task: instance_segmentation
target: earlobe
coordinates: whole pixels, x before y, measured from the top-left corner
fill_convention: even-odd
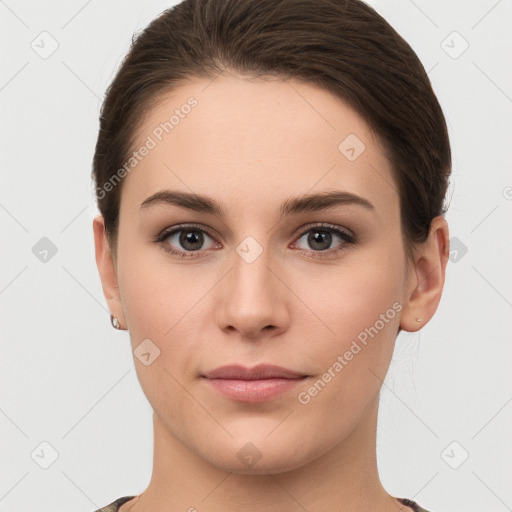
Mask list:
[[[449,232],[446,220],[439,216],[433,219],[428,239],[416,247],[414,253],[414,259],[408,280],[408,289],[401,319],[400,328],[411,333],[417,331],[422,327],[432,318],[439,304],[444,286],[446,267],[449,255]]]
[[[121,326],[126,325],[121,304],[121,300],[119,292],[115,262],[112,256],[105,230],[104,220],[101,214],[94,218],[93,223],[93,227],[95,247],[95,254],[96,262],[102,285],[103,292],[107,302],[110,311],[118,320]]]

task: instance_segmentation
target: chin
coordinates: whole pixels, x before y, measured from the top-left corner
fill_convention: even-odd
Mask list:
[[[244,475],[251,475],[258,476],[273,475],[283,473],[297,469],[307,464],[308,460],[304,460],[296,457],[292,460],[286,455],[277,453],[265,458],[266,460],[261,459],[252,465],[230,458],[227,460],[216,458],[210,461],[211,464],[223,471],[235,474]]]
[[[199,449],[198,454],[222,471],[243,475],[259,475],[278,474],[299,468],[321,455],[322,449],[319,445],[316,451],[314,446],[307,447],[301,439],[293,440],[290,436],[286,440],[276,436],[276,439],[265,438],[266,434],[252,436],[252,441],[246,436],[229,440],[228,444],[219,443],[217,449],[203,454]]]

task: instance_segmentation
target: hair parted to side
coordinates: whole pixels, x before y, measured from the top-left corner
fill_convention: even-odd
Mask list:
[[[116,251],[122,181],[106,194],[104,187],[129,158],[134,149],[135,134],[144,116],[164,94],[193,77],[213,79],[226,69],[246,77],[264,79],[295,79],[323,88],[344,101],[363,117],[383,147],[394,171],[400,197],[401,219],[406,246],[427,239],[432,218],[445,213],[444,201],[451,170],[451,153],[446,121],[423,65],[408,43],[371,7],[359,0],[185,0],[161,14],[132,39],[131,47],[106,93],[100,116],[100,128],[94,155],[92,177],[95,182],[98,207],[105,220],[105,228],[111,249]]]

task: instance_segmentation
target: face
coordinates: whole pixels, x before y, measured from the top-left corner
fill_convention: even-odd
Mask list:
[[[363,119],[339,99],[313,86],[293,81],[253,81],[226,74],[213,81],[193,80],[170,93],[146,116],[136,134],[140,160],[125,178],[122,189],[116,271],[124,318],[135,354],[147,353],[134,361],[141,386],[166,434],[218,468],[239,473],[271,473],[299,468],[347,440],[373,408],[389,365],[409,284],[400,218],[399,198],[390,163]],[[253,373],[211,373],[225,365],[238,365],[249,371],[260,365],[280,366]],[[172,128],[165,124],[175,112]]]

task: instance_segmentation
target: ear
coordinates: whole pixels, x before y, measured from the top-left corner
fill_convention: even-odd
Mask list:
[[[449,256],[449,232],[446,220],[439,216],[433,219],[428,237],[426,241],[416,246],[414,250],[414,255],[407,282],[407,291],[400,326],[404,330],[410,332],[418,331],[422,327],[431,319],[438,307],[444,286],[446,267]]]
[[[104,294],[110,311],[113,315],[117,317],[122,327],[127,325],[126,324],[121,304],[121,300],[117,281],[116,266],[109,246],[105,228],[103,216],[100,214],[94,218],[93,223],[96,262],[100,277]]]

